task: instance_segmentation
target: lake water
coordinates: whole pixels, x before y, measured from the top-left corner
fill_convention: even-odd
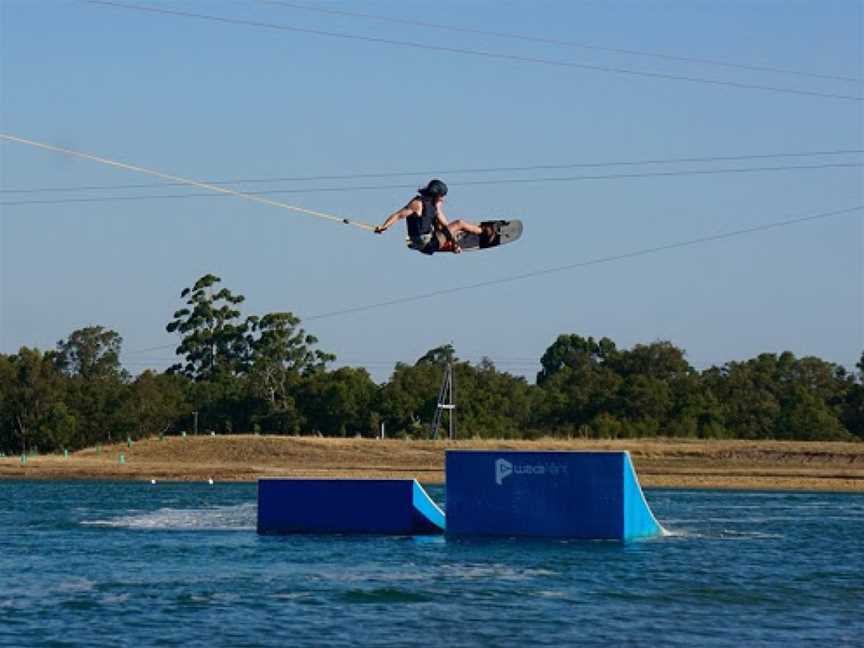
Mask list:
[[[0,481],[0,646],[505,646],[634,645],[693,646],[864,645],[864,495],[705,491],[647,490],[646,495],[658,519],[673,533],[669,537],[623,545],[610,542],[456,541],[435,537],[259,537],[255,531],[255,484],[214,484]],[[442,488],[429,488],[434,498],[443,499]]]

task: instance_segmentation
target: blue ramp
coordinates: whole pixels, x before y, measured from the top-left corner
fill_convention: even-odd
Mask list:
[[[444,533],[445,515],[416,480],[365,480],[283,479],[261,479],[258,483],[258,508],[257,529],[260,534],[338,533],[412,535]]]
[[[639,484],[628,452],[573,452],[461,451],[453,450],[446,453],[447,513],[447,534],[454,536],[497,536],[627,540],[662,535],[664,531],[649,508]]]

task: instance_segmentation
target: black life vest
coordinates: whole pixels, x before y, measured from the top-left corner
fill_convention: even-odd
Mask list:
[[[436,218],[438,211],[434,198],[422,196],[418,195],[414,200],[420,200],[422,204],[421,214],[415,214],[406,217],[406,221],[408,236],[412,238],[421,237],[429,234],[433,232],[435,228]]]

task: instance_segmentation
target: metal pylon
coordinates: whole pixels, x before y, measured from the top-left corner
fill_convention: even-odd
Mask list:
[[[455,419],[455,408],[456,408],[454,396],[455,390],[454,375],[451,363],[447,363],[445,370],[444,377],[438,396],[435,415],[432,427],[432,439],[438,439],[438,431],[441,425],[444,411],[448,411],[448,438],[452,441],[455,437],[456,428]]]

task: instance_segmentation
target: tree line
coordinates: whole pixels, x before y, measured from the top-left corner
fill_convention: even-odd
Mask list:
[[[488,358],[474,364],[460,360],[451,345],[436,347],[412,363],[397,363],[389,381],[377,385],[364,368],[330,368],[336,357],[317,348],[317,339],[302,328],[299,318],[288,312],[243,317],[239,307],[245,298],[221,286],[220,278],[207,274],[181,293],[184,303],[165,328],[179,336],[177,363],[164,372],[147,371],[132,377],[121,365],[122,337],[116,332],[95,325],[76,330],[48,351],[23,347],[16,354],[0,355],[0,451],[7,453],[69,449],[185,431],[294,435],[377,436],[383,422],[388,436],[428,438],[445,365],[452,364],[456,393],[459,437],[527,438],[550,437],[614,438],[651,437],[823,440],[864,440],[864,352],[854,370],[813,357],[771,353],[698,371],[687,361],[684,350],[664,340],[621,349],[610,339],[561,334],[542,355],[536,382],[498,370]]]

